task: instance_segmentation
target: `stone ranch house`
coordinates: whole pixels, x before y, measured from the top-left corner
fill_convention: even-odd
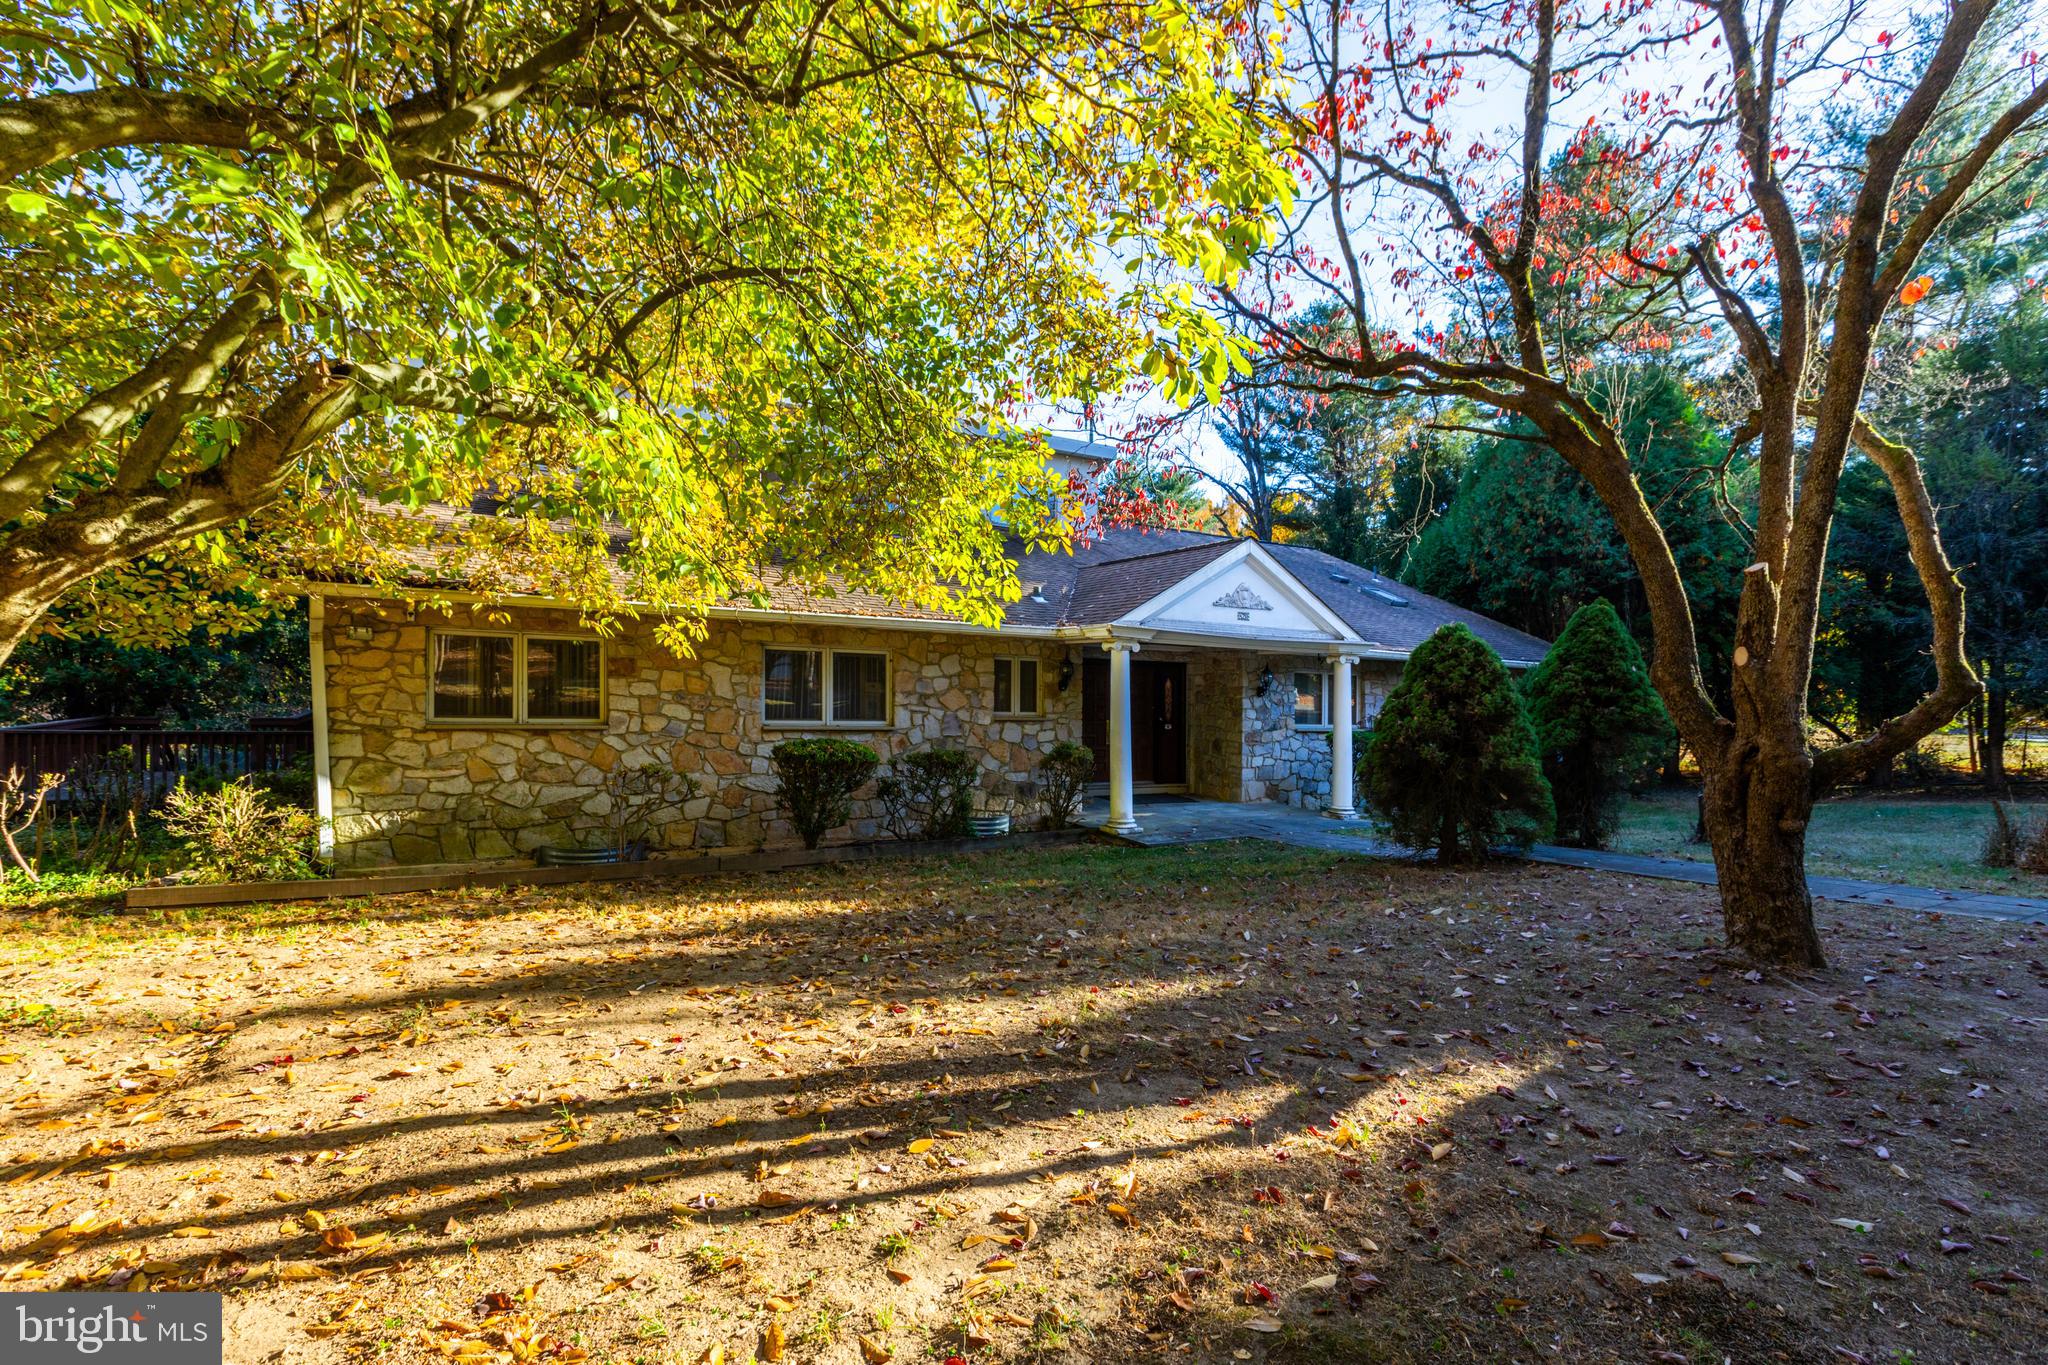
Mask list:
[[[316,789],[338,867],[352,869],[524,859],[543,847],[602,847],[612,804],[605,776],[620,765],[665,764],[696,779],[698,795],[658,819],[651,840],[661,850],[746,849],[792,844],[796,836],[777,810],[770,749],[793,736],[836,734],[870,745],[884,760],[932,746],[971,751],[992,794],[1032,781],[1040,755],[1062,738],[1090,745],[1113,832],[1137,829],[1139,794],[1180,793],[1234,802],[1276,801],[1352,816],[1352,727],[1368,728],[1410,651],[1443,623],[1464,622],[1518,669],[1540,660],[1545,643],[1312,549],[1185,532],[1113,531],[1070,554],[1017,554],[1024,594],[998,628],[978,628],[850,590],[824,599],[781,593],[765,608],[716,608],[693,658],[672,655],[642,621],[604,638],[579,626],[575,611],[517,599],[430,610],[342,583],[311,587]],[[883,838],[879,803],[867,792],[834,842]]]

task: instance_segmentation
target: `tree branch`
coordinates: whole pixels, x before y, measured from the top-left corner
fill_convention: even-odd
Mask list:
[[[1887,721],[1865,738],[1817,754],[1814,771],[1816,790],[1872,775],[1945,723],[1982,691],[1982,683],[1969,663],[1965,648],[1964,589],[1942,546],[1935,508],[1918,461],[1909,449],[1881,435],[1861,413],[1852,425],[1855,444],[1888,477],[1907,536],[1909,553],[1931,609],[1937,685],[1908,712]]]

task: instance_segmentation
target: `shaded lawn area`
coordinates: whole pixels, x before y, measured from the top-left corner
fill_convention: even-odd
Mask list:
[[[1808,835],[1807,866],[1811,874],[2028,896],[2048,896],[2048,876],[1980,866],[1978,859],[1983,837],[1993,820],[1989,801],[1855,796],[1827,801],[1815,807]],[[1696,819],[1696,793],[1689,789],[1663,789],[1624,802],[1622,826],[1610,846],[1616,851],[1711,862],[1709,846],[1690,842]],[[2037,823],[2048,816],[2048,801],[2007,802],[2014,818]]]
[[[2048,929],[1823,906],[1834,967],[1803,979],[1760,978],[1718,952],[1715,903],[1698,888],[1524,865],[1456,872],[1239,843],[1159,850],[1089,847],[698,882],[508,891],[212,912],[173,922],[53,916],[9,920],[1,940],[0,1288],[222,1288],[231,1361],[670,1361],[1076,1360],[2038,1360],[2048,1177],[2035,1098],[2048,1086]]]

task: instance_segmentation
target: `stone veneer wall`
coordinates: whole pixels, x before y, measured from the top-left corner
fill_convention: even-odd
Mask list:
[[[412,613],[401,604],[329,599],[325,640],[337,859],[344,868],[468,862],[527,856],[543,845],[596,845],[603,840],[609,803],[601,776],[619,764],[668,763],[698,779],[702,792],[656,833],[663,848],[752,848],[795,843],[794,833],[776,810],[769,749],[794,735],[839,734],[871,745],[885,758],[924,747],[961,747],[978,754],[988,789],[1031,776],[1039,755],[1057,739],[1080,737],[1079,671],[1064,693],[1056,685],[1064,646],[1013,637],[714,620],[692,659],[677,659],[639,622],[606,643],[606,720],[587,726],[432,723],[427,720],[427,640],[434,627],[581,634],[573,613],[527,610],[493,616],[484,608]],[[888,650],[891,657],[895,723],[879,729],[765,727],[760,712],[764,648],[771,646]],[[992,713],[993,661],[998,656],[1039,659],[1043,716],[996,718]],[[828,836],[828,843],[881,838],[879,805],[868,792],[857,802],[852,824]]]
[[[1326,805],[1330,789],[1331,753],[1328,730],[1298,730],[1293,722],[1293,672],[1326,669],[1327,661],[1319,656],[1270,655],[1249,659],[1250,684],[1242,694],[1243,780],[1240,801],[1270,800],[1317,810]],[[1401,674],[1401,664],[1366,659],[1353,665],[1353,691],[1364,698],[1367,719],[1375,716]],[[1266,668],[1272,671],[1276,684],[1265,697],[1257,696],[1257,679]]]
[[[1196,651],[1188,653],[1190,748],[1189,787],[1191,794],[1215,800],[1244,801],[1246,788],[1246,699],[1257,674],[1249,654],[1233,651]]]

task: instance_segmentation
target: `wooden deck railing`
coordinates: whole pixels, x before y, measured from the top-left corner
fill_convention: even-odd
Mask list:
[[[171,788],[181,775],[231,777],[282,769],[312,750],[311,728],[274,727],[233,730],[103,729],[67,729],[44,727],[0,728],[0,774],[14,769],[33,777],[43,773],[75,774],[107,762],[109,756],[119,754],[139,788],[157,796]],[[57,802],[81,798],[77,784],[66,783],[74,790],[52,793]]]

